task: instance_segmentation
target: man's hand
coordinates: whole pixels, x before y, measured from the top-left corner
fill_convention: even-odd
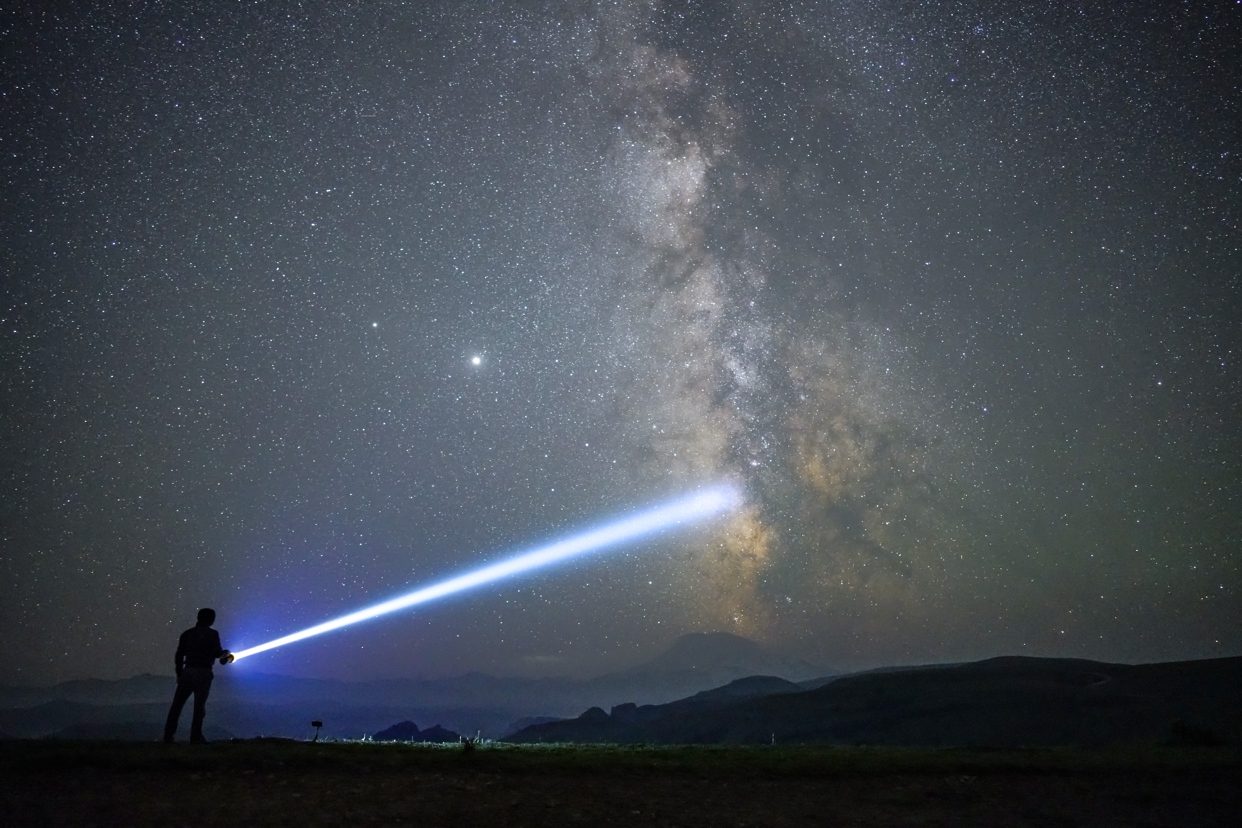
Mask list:
[[[225,665],[231,663],[235,660],[233,654],[226,650],[219,660],[221,665]]]

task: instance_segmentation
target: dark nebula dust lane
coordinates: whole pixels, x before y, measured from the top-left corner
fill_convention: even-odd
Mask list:
[[[690,630],[734,631],[836,670],[1025,653],[1140,662],[1237,654],[1242,622],[1241,284],[1242,69],[1229,57],[1242,34],[1242,5],[1217,3],[654,2],[647,2],[335,3],[27,4],[2,12],[0,283],[0,548],[10,576],[0,586],[0,684],[168,672],[171,643],[201,605],[215,607],[226,645],[258,644],[681,493],[729,483],[745,501],[725,519],[253,657],[251,669],[332,678],[462,673],[588,674],[631,664]]]

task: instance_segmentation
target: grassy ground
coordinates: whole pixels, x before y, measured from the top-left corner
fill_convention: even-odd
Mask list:
[[[206,746],[32,741],[0,743],[0,811],[7,825],[564,825],[1093,825],[1234,825],[1242,802],[1242,758],[1236,749],[1176,749],[996,751],[819,747],[731,747],[481,746],[468,753],[455,747],[252,740]]]

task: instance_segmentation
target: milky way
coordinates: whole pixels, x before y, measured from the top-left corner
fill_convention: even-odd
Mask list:
[[[0,589],[4,681],[24,682],[169,671],[170,645],[202,604],[216,607],[226,646],[249,646],[683,491],[727,481],[745,492],[745,504],[725,522],[265,655],[264,670],[334,677],[492,672],[590,673],[631,663],[690,630],[733,630],[836,669],[1019,653],[1134,661],[1236,654],[1242,623],[1239,325],[1242,183],[1238,10],[1212,4],[910,3],[669,3],[267,4],[225,12],[212,4],[6,11],[3,97],[3,554],[13,576]]]

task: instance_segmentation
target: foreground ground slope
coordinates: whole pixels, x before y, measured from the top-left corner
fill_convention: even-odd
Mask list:
[[[794,693],[784,686],[743,699],[718,699],[711,705],[682,702],[603,714],[600,710],[577,719],[532,726],[508,738],[516,742],[609,742],[625,744],[778,744],[787,743],[1005,747],[1171,743],[1238,744],[1242,733],[1242,657],[1139,665],[1123,665],[1081,660],[1004,657],[968,664],[871,673],[842,678],[817,689]]]
[[[1239,756],[1232,748],[1158,749],[1125,752],[909,750],[866,748],[638,748],[482,746],[472,751],[404,745],[249,742],[169,747],[155,744],[24,741],[0,743],[0,809],[6,825],[177,825],[216,826],[396,825],[789,826],[814,825],[891,826],[1233,826],[1240,806]]]

